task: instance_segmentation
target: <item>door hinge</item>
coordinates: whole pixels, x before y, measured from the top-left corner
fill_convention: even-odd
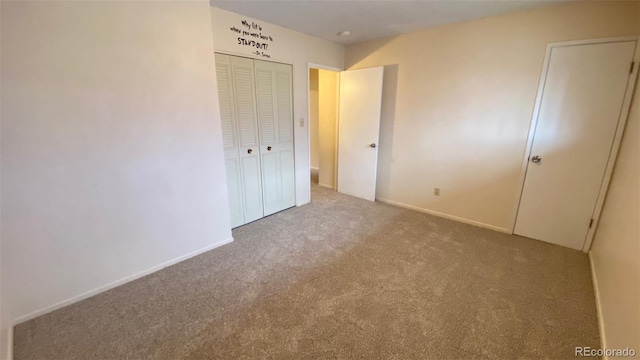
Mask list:
[[[590,219],[589,228],[592,228],[594,220],[595,219]]]
[[[630,66],[629,73],[632,74],[634,69],[635,62],[632,62]]]

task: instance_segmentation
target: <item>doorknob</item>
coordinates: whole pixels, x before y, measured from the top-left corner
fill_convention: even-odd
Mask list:
[[[540,163],[541,161],[541,157],[538,155],[536,155],[532,157],[531,160],[534,163]]]
[[[373,143],[369,145],[371,148],[376,148],[376,144],[374,143]]]
[[[248,149],[247,152],[248,154],[252,154],[253,150],[252,149]]]
[[[267,149],[269,151],[273,150],[272,149],[272,146],[268,146]]]

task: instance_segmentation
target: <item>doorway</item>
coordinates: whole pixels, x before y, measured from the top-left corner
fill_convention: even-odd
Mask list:
[[[329,189],[336,190],[337,182],[337,158],[339,85],[340,72],[331,70],[309,67],[309,116],[310,138],[310,175],[311,186],[318,186]]]
[[[375,202],[378,152],[384,66],[343,71],[338,71],[309,65],[309,72],[310,175],[311,189],[315,186],[332,189],[342,193]]]

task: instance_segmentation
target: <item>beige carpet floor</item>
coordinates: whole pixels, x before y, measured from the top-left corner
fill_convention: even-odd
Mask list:
[[[586,254],[541,242],[495,232],[379,203],[371,203],[313,186],[313,204],[291,209],[236,229],[234,242],[120,287],[17,326],[15,330],[15,359],[336,359],[541,359],[573,359],[574,346],[599,346],[595,304]]]

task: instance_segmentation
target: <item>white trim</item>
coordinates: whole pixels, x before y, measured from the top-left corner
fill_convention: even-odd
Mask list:
[[[339,72],[343,71],[339,68],[325,65],[308,62],[308,68],[321,69],[338,72]]]
[[[636,35],[629,36],[615,37],[607,38],[585,39],[581,40],[565,41],[548,43],[547,48],[551,47],[572,46],[590,44],[612,43],[616,42],[637,41],[640,37]]]
[[[12,322],[7,330],[7,337],[8,337],[7,341],[7,345],[6,354],[0,354],[0,359],[10,360],[13,360],[13,343],[14,337],[13,335],[14,325]],[[6,359],[4,357],[2,356],[6,356]]]
[[[311,166],[310,165],[310,170],[319,171],[319,168]]]
[[[599,194],[597,200],[593,216],[594,222],[594,226],[588,231],[582,251],[586,253],[590,248],[604,201],[619,148],[622,135],[626,122],[638,72],[638,67],[640,67],[640,51],[638,51],[638,44],[639,36],[629,36],[625,37],[568,41],[551,43],[547,44],[544,61],[540,77],[533,113],[531,118],[527,141],[523,155],[519,179],[519,185],[512,213],[510,233],[514,233],[523,190],[526,177],[526,172],[533,143],[536,128],[550,60],[551,56],[551,51],[554,47],[558,47],[631,41],[636,41],[636,48],[633,60],[637,64],[629,78],[622,108],[618,121],[616,132]]]
[[[602,183],[598,196],[592,218],[594,221],[593,225],[588,231],[582,251],[586,253],[590,250],[602,211],[619,151],[624,131],[627,121],[633,96],[640,65],[640,51],[638,42],[636,42],[636,47],[634,57],[635,66],[628,82],[627,87],[614,138]],[[640,40],[639,36],[636,41]]]
[[[13,321],[14,326],[63,307],[88,298],[103,292],[140,278],[198,255],[226,244],[233,242],[233,238],[230,238],[214,243],[203,248],[178,257],[137,273],[125,277],[121,279],[99,287],[55,304],[32,312],[25,315],[21,316]]]
[[[308,194],[309,204],[312,200],[311,193],[311,180],[310,176],[311,170],[311,137],[310,130],[311,126],[310,122],[311,118],[310,89],[311,84],[310,83],[312,64],[308,62],[307,67],[306,89],[307,97],[307,116],[306,123],[307,129],[308,151],[309,176],[308,174],[309,188]],[[307,203],[302,204],[297,204],[298,207]]]
[[[607,348],[606,344],[607,344],[606,340],[604,323],[601,300],[598,284],[594,263],[591,250],[588,254],[589,259],[592,281],[595,297],[597,317],[598,321],[600,338],[601,344],[600,343],[602,350]]]
[[[334,190],[336,189],[332,186],[327,184],[318,183],[318,186],[329,189]]]
[[[337,191],[338,185],[338,180],[339,172],[338,174],[339,151],[339,138],[340,116],[340,104],[341,82],[342,71],[338,71],[337,78],[338,76],[336,91],[336,100],[335,117],[336,118],[335,125],[335,137],[334,146],[335,150],[334,161],[334,184],[336,185],[331,188]]]
[[[496,231],[503,233],[511,234],[509,229],[496,226],[463,218],[451,215],[428,209],[415,206],[387,199],[376,197],[376,201],[412,210],[447,219],[471,225],[488,229]]]

